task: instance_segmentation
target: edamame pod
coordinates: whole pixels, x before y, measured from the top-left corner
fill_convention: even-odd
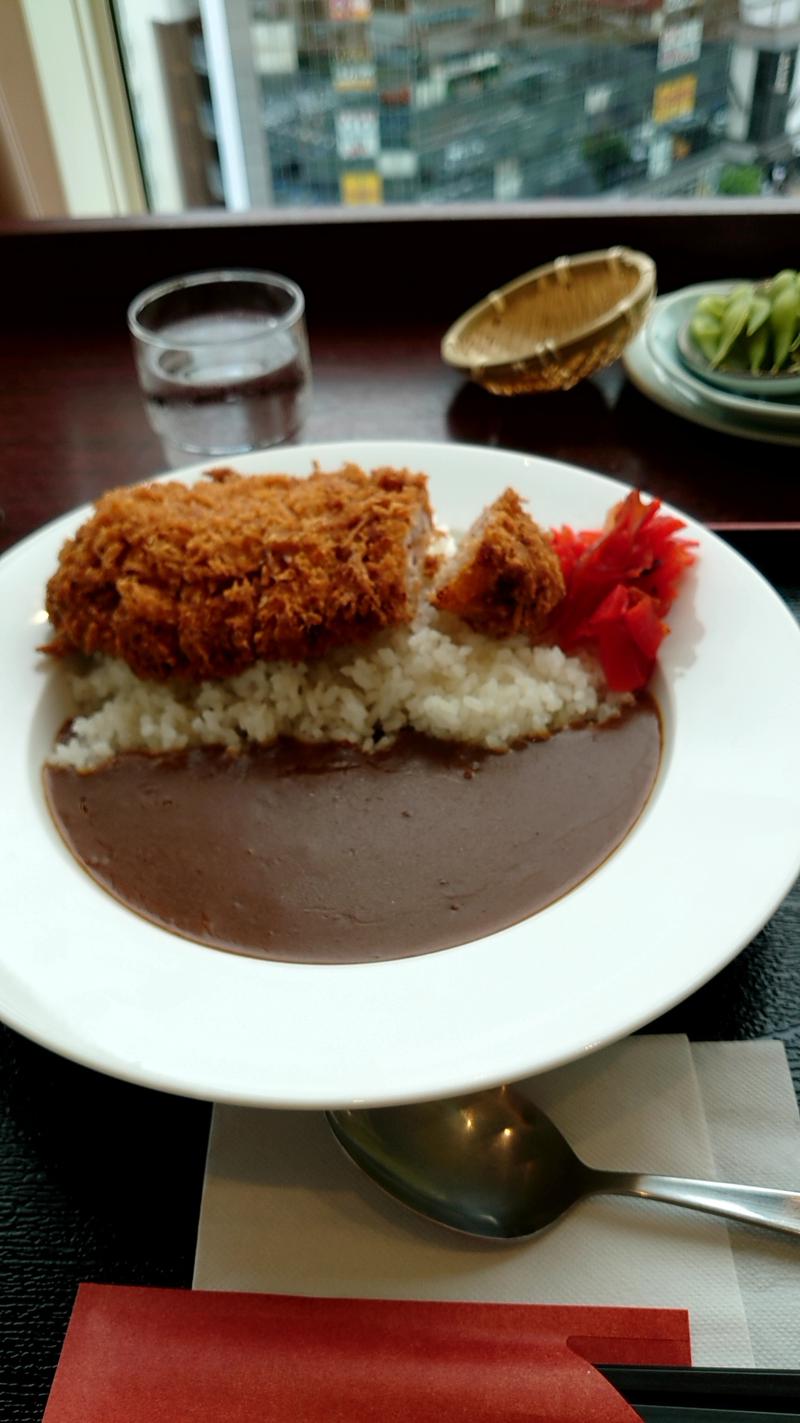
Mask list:
[[[793,269],[782,269],[767,285],[767,290],[771,296],[778,296],[783,290],[796,284],[798,276],[798,273]]]
[[[772,369],[775,373],[782,367],[788,355],[797,330],[797,320],[800,313],[800,296],[793,283],[781,290],[773,300],[770,315],[770,320],[774,341],[774,356]]]
[[[729,353],[735,342],[747,324],[752,302],[752,288],[746,290],[740,288],[740,294],[736,297],[732,294],[730,302],[720,324],[720,342],[711,363],[715,366],[719,365]]]
[[[763,325],[767,320],[770,314],[771,308],[769,300],[765,297],[755,294],[752,300],[746,331],[748,337],[753,336]]]
[[[761,372],[764,365],[769,342],[770,332],[769,326],[765,323],[760,326],[748,339],[747,346],[749,367],[751,374],[757,374]]]
[[[697,315],[707,315],[712,317],[719,321],[724,314],[730,297],[723,295],[713,295],[709,294],[699,300],[695,309]]]
[[[694,341],[709,362],[713,362],[720,340],[720,322],[708,314],[699,312],[692,320],[690,327],[690,332]]]

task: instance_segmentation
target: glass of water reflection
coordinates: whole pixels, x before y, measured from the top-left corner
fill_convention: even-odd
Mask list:
[[[304,298],[299,286],[283,276],[255,270],[220,270],[181,276],[143,290],[130,304],[128,317],[138,376],[150,425],[160,437],[169,466],[177,467],[205,455],[228,455],[271,446],[291,439],[302,427],[310,395],[310,364],[304,318]]]

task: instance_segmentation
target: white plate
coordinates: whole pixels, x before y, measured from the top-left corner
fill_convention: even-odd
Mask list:
[[[370,965],[316,966],[271,963],[201,947],[148,924],[121,907],[78,867],[50,822],[42,795],[40,768],[65,709],[63,672],[40,657],[43,590],[61,545],[89,513],[83,508],[39,531],[0,560],[0,782],[3,786],[0,873],[4,921],[0,952],[0,1014],[11,1027],[69,1057],[125,1079],[192,1096],[235,1103],[311,1108],[424,1099],[524,1076],[575,1059],[649,1021],[704,983],[749,942],[786,894],[800,865],[800,759],[796,753],[796,709],[800,701],[800,633],[783,603],[751,566],[711,534],[691,524],[702,555],[675,607],[655,686],[665,718],[666,746],[659,783],[637,828],[602,868],[564,899],[520,925],[462,947],[408,960]],[[332,469],[348,458],[366,466],[406,466],[429,473],[434,507],[452,526],[464,526],[509,484],[519,489],[543,523],[595,528],[626,489],[615,481],[547,460],[471,447],[399,441],[308,446],[251,455],[232,461],[241,471],[309,472],[313,459]]]
[[[674,365],[667,358],[668,347],[648,342],[648,331],[646,327],[627,346],[621,359],[630,379],[644,395],[671,412],[694,423],[738,438],[794,446],[800,444],[800,422],[795,422],[793,412],[787,418],[785,406],[766,401],[757,403],[775,411],[777,415],[761,414],[758,422],[742,406],[745,402],[748,407],[755,402],[744,397],[733,396],[704,385],[687,371],[676,372]],[[658,316],[659,301],[654,309]]]

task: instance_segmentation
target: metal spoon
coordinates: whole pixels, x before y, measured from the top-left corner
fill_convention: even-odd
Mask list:
[[[399,1202],[425,1216],[467,1234],[507,1239],[532,1236],[550,1225],[578,1201],[598,1194],[628,1194],[698,1210],[800,1236],[800,1194],[780,1190],[654,1175],[595,1170],[583,1164],[546,1115],[512,1087],[507,1087],[442,1101],[397,1107],[335,1111],[326,1115],[338,1142],[357,1165]]]

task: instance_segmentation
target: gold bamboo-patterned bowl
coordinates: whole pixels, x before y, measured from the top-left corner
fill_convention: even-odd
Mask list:
[[[656,265],[648,255],[623,247],[558,258],[523,275],[488,296],[465,313],[448,329],[441,346],[442,358],[494,393],[508,395],[569,389],[583,379],[615,361],[646,320],[656,294]]]

